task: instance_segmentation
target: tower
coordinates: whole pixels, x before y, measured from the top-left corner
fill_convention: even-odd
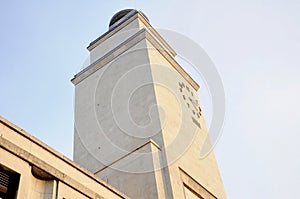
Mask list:
[[[175,60],[176,53],[150,24],[148,18],[141,12],[130,8],[119,12],[112,17],[108,31],[94,41],[87,47],[90,52],[90,64],[71,79],[75,87],[74,161],[78,163],[132,198],[226,198],[224,189],[215,158],[212,152],[204,159],[199,158],[201,145],[208,134],[202,114],[197,93],[199,86]]]

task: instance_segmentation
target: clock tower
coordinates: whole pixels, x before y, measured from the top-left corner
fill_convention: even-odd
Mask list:
[[[142,12],[132,9],[127,9],[119,12],[113,16],[109,24],[109,30],[90,44],[87,48],[90,52],[88,65],[71,80],[75,87],[74,159],[78,163],[102,179],[133,199],[151,198],[197,198],[222,199],[226,198],[225,192],[213,152],[209,153],[205,158],[201,159],[200,154],[201,147],[208,134],[201,110],[197,92],[199,86],[175,60],[176,53],[150,24],[148,19]]]

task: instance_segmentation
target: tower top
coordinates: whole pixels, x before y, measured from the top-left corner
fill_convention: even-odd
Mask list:
[[[109,23],[109,29],[110,29],[127,18],[128,18],[132,15],[138,12],[149,22],[149,20],[146,15],[142,12],[135,9],[126,9],[122,10],[116,13],[111,19]]]

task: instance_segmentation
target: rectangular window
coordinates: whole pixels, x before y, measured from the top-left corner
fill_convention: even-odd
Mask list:
[[[2,165],[0,165],[0,199],[12,199],[16,198],[19,184],[20,178],[20,174],[19,174],[8,168]]]

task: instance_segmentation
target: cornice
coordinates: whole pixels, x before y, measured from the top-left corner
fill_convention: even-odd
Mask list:
[[[185,70],[181,67],[170,53],[170,52],[165,50],[160,42],[150,33],[148,29],[143,28],[135,34],[126,40],[110,51],[102,57],[90,65],[74,76],[74,78],[70,81],[75,85],[76,85],[104,66],[117,57],[131,48],[139,42],[144,39],[147,39],[153,46],[174,68],[180,74],[185,78],[196,91],[199,89],[199,86]]]

